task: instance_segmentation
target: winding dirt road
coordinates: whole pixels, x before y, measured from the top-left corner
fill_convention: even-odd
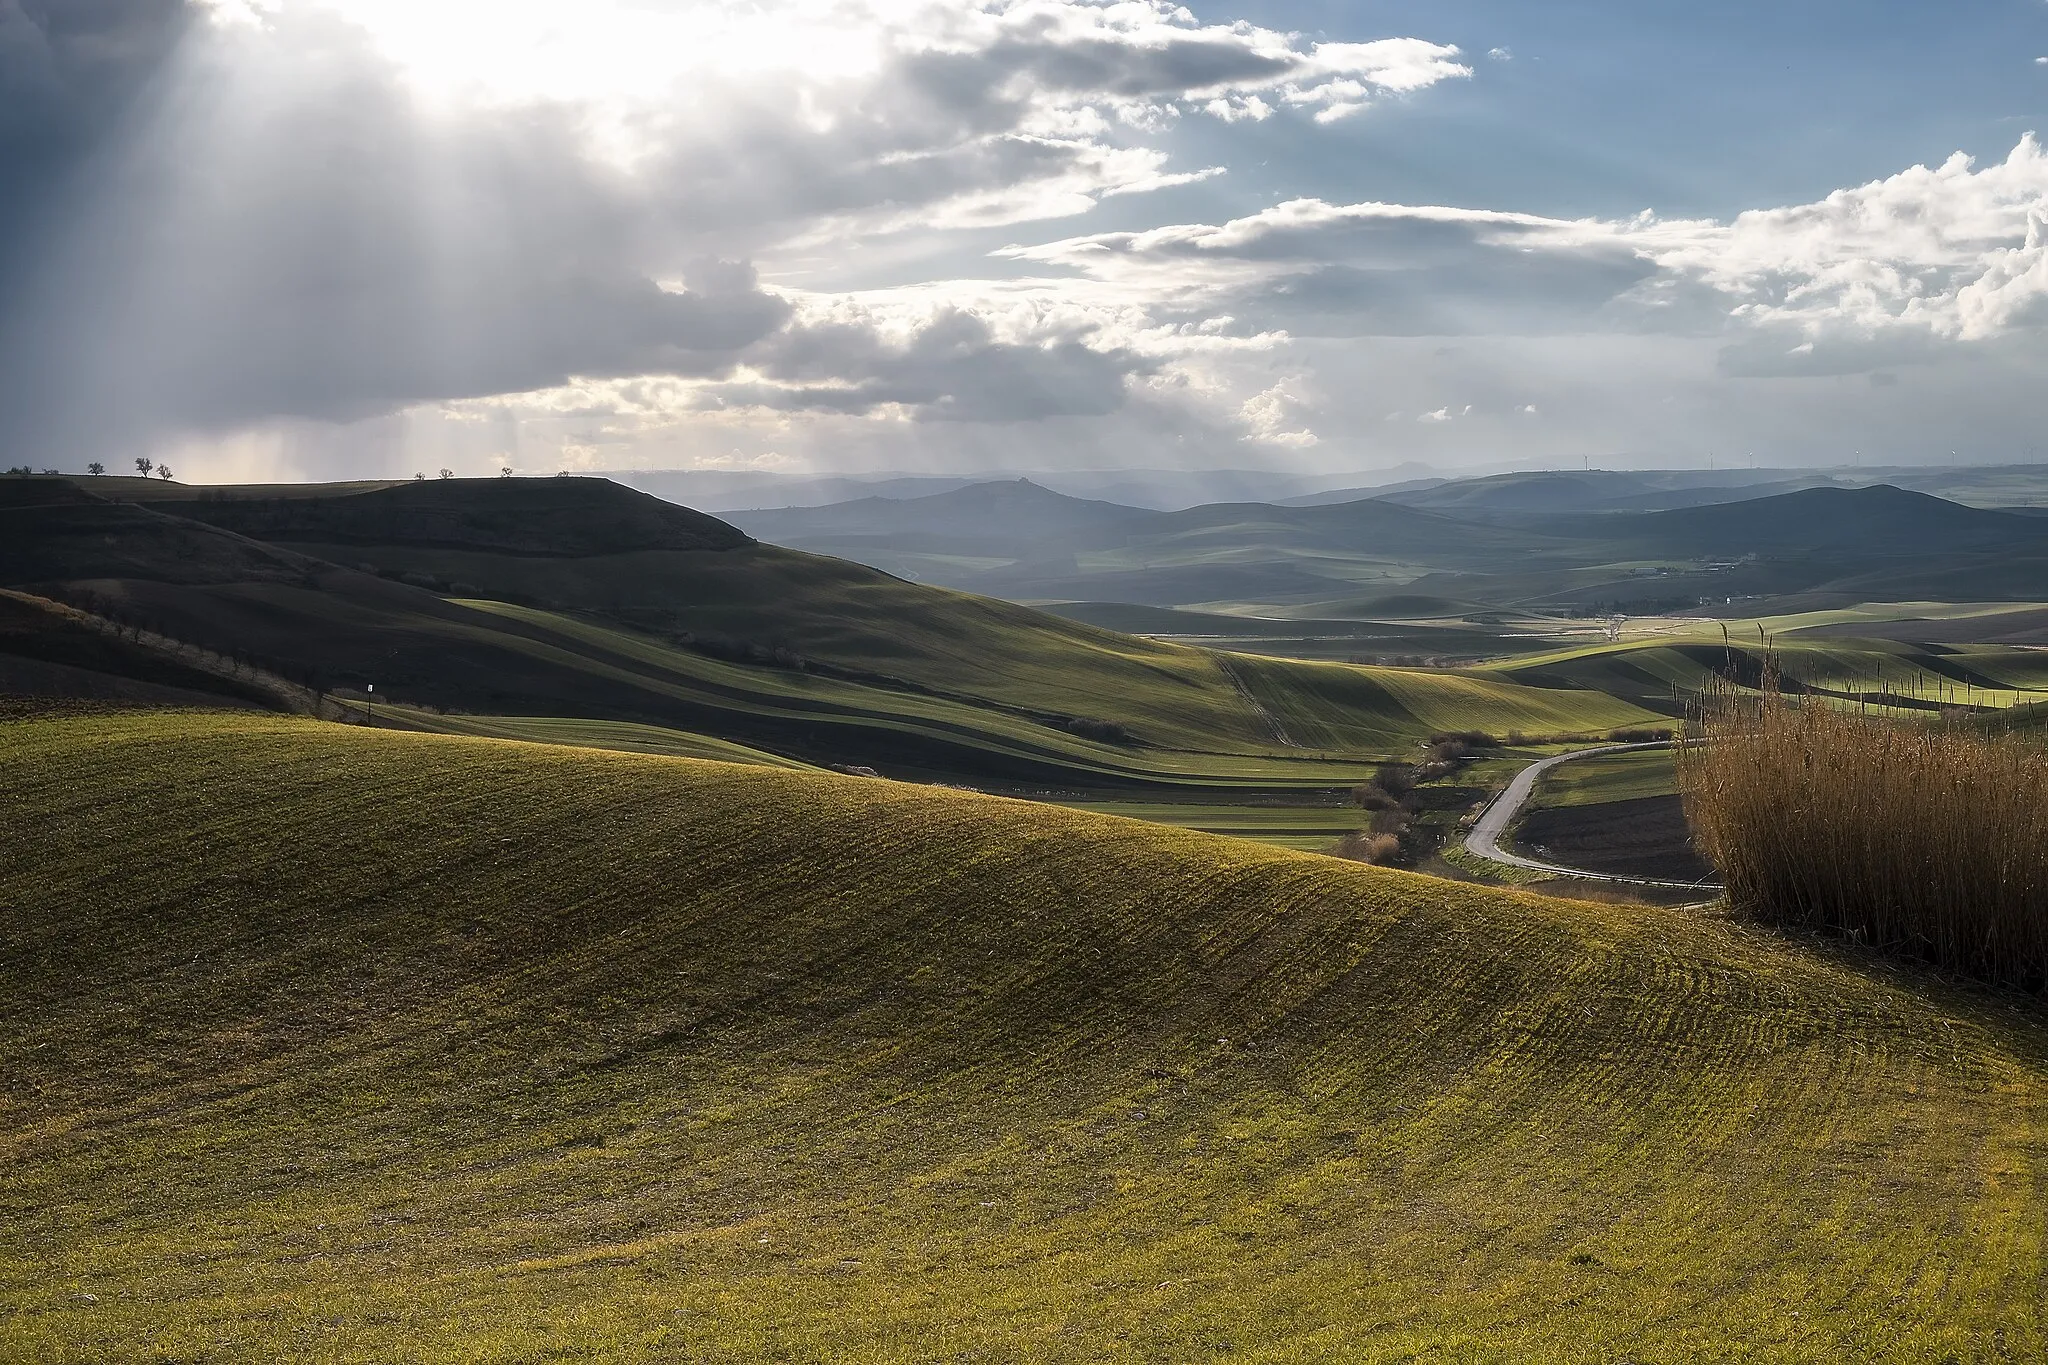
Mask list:
[[[1538,761],[1523,769],[1484,811],[1463,843],[1466,849],[1479,857],[1522,869],[1582,879],[1636,885],[1718,890],[1714,883],[1682,881],[1597,872],[1532,859],[1505,848],[1500,841],[1544,775],[1563,763],[1607,754],[1670,747],[1668,742],[1608,745],[1568,752]]]

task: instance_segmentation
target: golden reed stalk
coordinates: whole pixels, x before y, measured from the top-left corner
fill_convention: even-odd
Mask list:
[[[2048,749],[2019,735],[1980,732],[1937,721],[1904,721],[1783,695],[1768,667],[1761,691],[1746,692],[1724,682],[1700,706],[1698,733],[1678,746],[1678,775],[1685,809],[1701,852],[1719,868],[1733,908],[1764,921],[1841,933],[1881,951],[1928,961],[1960,975],[2037,992],[2048,987]]]

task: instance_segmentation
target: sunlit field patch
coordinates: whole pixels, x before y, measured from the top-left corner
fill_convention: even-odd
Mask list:
[[[244,716],[160,715],[16,720],[0,726],[0,795],[18,839],[0,869],[1,1357],[40,1360],[1042,1359],[1995,1360],[2040,1355],[2043,1039],[2034,1017],[1684,913],[1533,899],[1053,807],[835,775]]]

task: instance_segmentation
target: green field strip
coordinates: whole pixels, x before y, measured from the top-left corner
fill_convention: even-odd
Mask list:
[[[1528,804],[1528,809],[1567,806],[1590,806],[1677,794],[1675,758],[1668,749],[1599,755],[1557,766],[1536,785]]]
[[[401,568],[492,587],[482,597],[545,601],[606,613],[643,609],[687,619],[693,632],[779,647],[833,664],[898,676],[939,692],[978,696],[1001,705],[1072,714],[1078,699],[1115,698],[1120,717],[1150,742],[1177,746],[1228,739],[1255,740],[1256,732],[1201,650],[1104,631],[997,600],[905,582],[842,562],[766,546],[713,554],[632,554],[538,561],[460,551],[393,547],[339,547],[308,543],[295,548],[348,561],[368,553]]]
[[[1435,731],[1470,730],[1583,733],[1654,722],[1655,715],[1614,697],[1591,691],[1531,687],[1485,673],[1411,670],[1271,660],[1233,654],[1232,664],[1294,742],[1312,747],[1379,747],[1396,754]]]
[[[1768,653],[1784,679],[1809,687],[1852,695],[1885,693],[1932,703],[2000,707],[2048,696],[2048,655],[2030,648],[1992,645],[1925,646],[1880,639],[1831,638],[1824,640],[1769,637]],[[1503,677],[1579,686],[1625,697],[1653,698],[1659,691],[1680,699],[1707,687],[1725,656],[1752,662],[1765,655],[1754,639],[1731,638],[1725,648],[1717,632],[1713,637],[1674,641],[1664,637],[1575,647],[1515,660],[1491,669]]]
[[[1056,803],[1074,809],[1114,815],[1209,833],[1243,838],[1287,848],[1320,852],[1344,834],[1359,831],[1370,818],[1356,807],[1243,805],[1230,803],[1160,802],[1062,799]]]
[[[732,742],[658,726],[567,717],[479,716],[424,712],[409,708],[372,704],[361,708],[381,718],[402,718],[406,727],[430,732],[721,761],[816,771],[815,765]]]
[[[741,717],[769,717],[824,725],[845,724],[919,734],[1066,769],[1069,781],[1084,782],[1089,778],[1167,783],[1265,785],[1277,781],[1316,786],[1358,779],[1364,758],[1152,749],[1125,750],[1084,740],[1020,717],[939,698],[881,689],[793,670],[754,668],[719,660],[557,614],[495,602],[465,602],[467,606],[517,620],[572,643],[593,643],[648,670],[620,668],[538,638],[505,635],[508,646],[645,686],[661,694],[727,710]]]

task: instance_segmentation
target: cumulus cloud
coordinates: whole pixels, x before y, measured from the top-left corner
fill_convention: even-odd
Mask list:
[[[903,408],[922,420],[1015,422],[1061,416],[1103,416],[1124,404],[1126,377],[1156,370],[1155,363],[1124,348],[1097,349],[1072,336],[1035,342],[999,340],[987,318],[949,307],[900,336],[890,337],[874,320],[861,317],[805,321],[782,332],[752,355],[749,378],[698,389],[695,401],[704,408],[757,407],[775,410],[867,414],[884,407]]]
[[[1239,413],[1250,430],[1244,439],[1278,447],[1305,449],[1318,445],[1321,438],[1308,425],[1309,406],[1283,382],[1272,386],[1249,398],[1240,406]]]
[[[2048,323],[2048,155],[2031,133],[2000,163],[1979,167],[1966,155],[1835,193],[1816,203],[1746,212],[1727,222],[1656,217],[1567,220],[1496,210],[1297,199],[1221,225],[1183,224],[1004,248],[1002,257],[1063,268],[1150,295],[1168,310],[1221,311],[1310,334],[1379,335],[1570,331],[1594,328],[1743,332],[1725,361],[1730,373],[1829,372],[1908,360],[1931,344],[1981,342]]]
[[[1173,225],[1145,231],[1099,234],[1001,250],[1005,258],[1056,266],[1149,294],[1168,309],[1187,314],[1226,312],[1252,323],[1312,335],[1431,335],[1500,330],[1546,332],[1585,326],[1614,299],[1657,274],[1657,264],[1598,224],[1581,224],[1509,212],[1371,203],[1340,206],[1303,198],[1219,225]]]
[[[1799,328],[1812,337],[1839,330],[1868,335],[1897,330],[1971,342],[2043,322],[2048,283],[2042,229],[2048,222],[2048,154],[2029,132],[2002,163],[1981,167],[1960,152],[1935,169],[1922,166],[1835,193],[1816,203],[1742,213],[1729,224],[1641,221],[1621,227],[1662,269],[1696,277],[1732,300],[1732,315],[1758,325]]]

